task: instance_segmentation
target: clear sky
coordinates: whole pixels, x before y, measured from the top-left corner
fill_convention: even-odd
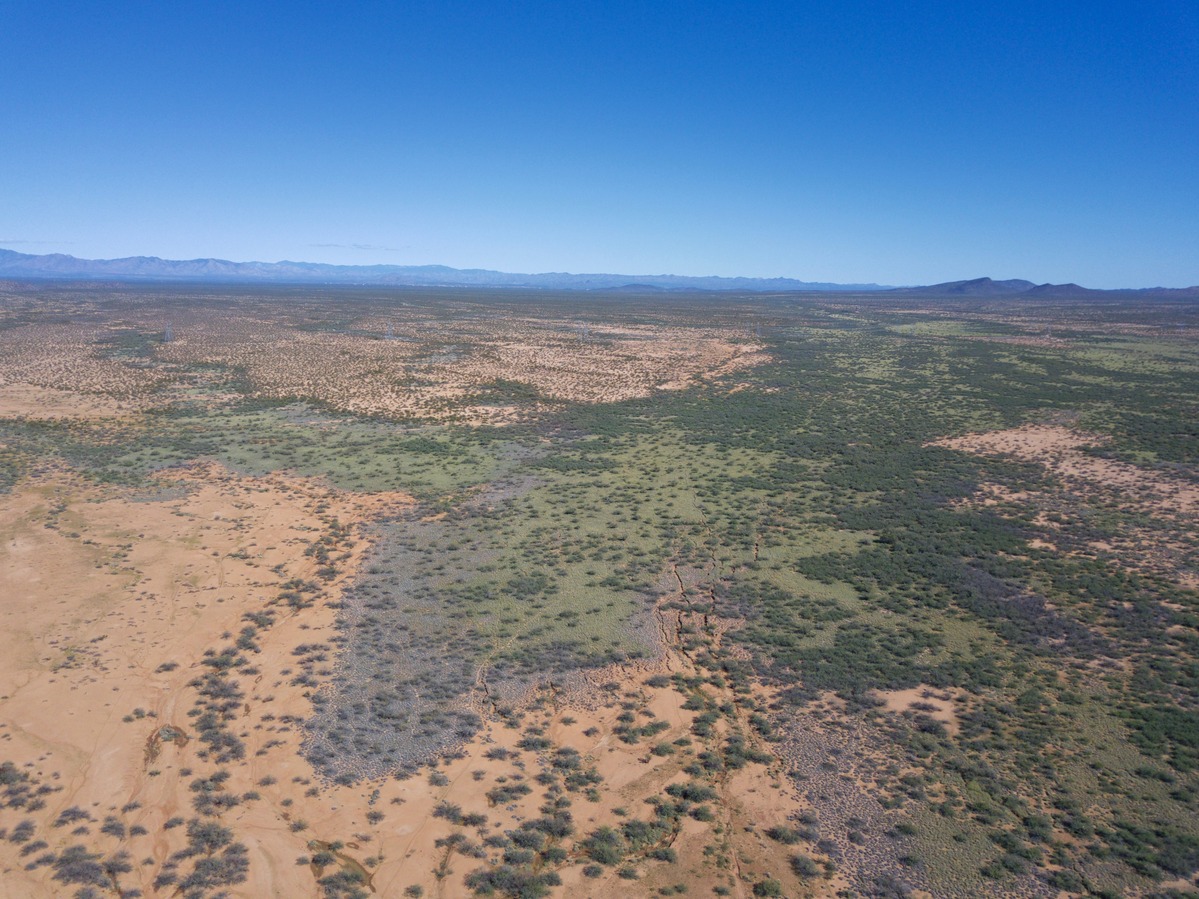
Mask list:
[[[0,0],[0,246],[31,253],[413,264],[431,263],[507,270],[744,275],[909,284],[991,275],[1101,287],[1199,284],[1199,4],[1192,0],[940,2],[672,2],[456,2],[78,2]]]

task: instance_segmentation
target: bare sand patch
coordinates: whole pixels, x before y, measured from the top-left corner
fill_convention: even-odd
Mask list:
[[[527,414],[569,402],[615,402],[648,395],[657,389],[675,389],[759,364],[768,358],[760,345],[713,328],[655,326],[597,327],[582,336],[576,323],[553,320],[468,317],[431,320],[413,313],[388,320],[363,320],[357,333],[303,331],[254,319],[206,319],[178,328],[176,339],[157,348],[156,359],[185,367],[199,363],[243,370],[259,397],[313,399],[339,410],[361,414],[406,415],[472,423],[504,424],[518,415],[517,407],[504,399],[512,385],[524,385]]]
[[[1117,460],[1103,458],[1082,452],[1081,447],[1101,445],[1108,441],[1104,436],[1083,433],[1059,425],[1026,425],[1018,428],[939,440],[934,445],[985,455],[1004,455],[1043,465],[1062,480],[1123,493],[1130,502],[1170,514],[1192,515],[1199,511],[1199,486],[1168,474]]]
[[[0,417],[27,420],[84,420],[127,416],[142,411],[144,404],[101,394],[86,394],[35,384],[15,382],[0,382]]]
[[[877,691],[876,695],[882,700],[886,709],[896,714],[913,713],[924,715],[944,725],[947,732],[955,736],[960,728],[956,703],[960,700],[959,690],[944,690],[933,688],[926,685],[919,685],[912,688],[890,691]]]
[[[1058,485],[1036,490],[1014,491],[997,484],[984,484],[966,503],[997,507],[1029,508],[1038,510],[1033,520],[1043,533],[1029,542],[1029,548],[1111,558],[1131,570],[1162,576],[1185,589],[1195,590],[1199,585],[1196,561],[1199,557],[1199,484],[1164,471],[1088,454],[1081,448],[1105,444],[1107,438],[1058,425],[1043,424],[940,440],[935,445],[966,452],[1010,457],[1042,465],[1058,481]],[[1086,517],[1081,510],[1098,507],[1116,510],[1129,517],[1115,532],[1101,539],[1077,540],[1072,522]]]
[[[98,818],[135,802],[139,806],[130,821],[150,829],[138,849],[160,862],[180,844],[162,833],[162,823],[175,813],[187,813],[188,791],[178,767],[197,753],[194,739],[154,740],[165,724],[171,733],[195,735],[186,711],[203,655],[242,627],[244,613],[266,609],[277,597],[280,584],[293,577],[311,577],[316,565],[303,551],[334,515],[351,522],[375,505],[408,502],[406,497],[347,498],[318,483],[282,476],[260,479],[239,478],[213,466],[196,466],[183,474],[192,487],[182,497],[146,501],[77,481],[63,472],[0,496],[0,590],[8,624],[0,635],[0,756],[60,788],[33,817],[47,838],[67,836],[46,827],[65,807],[79,806]],[[28,874],[13,867],[2,880],[12,896],[61,895],[44,869]],[[262,647],[263,667],[287,656],[288,624],[298,628],[295,618],[279,627],[279,643]],[[325,618],[331,624],[331,610],[314,610],[313,619]],[[154,867],[136,870],[150,880]]]
[[[0,413],[37,418],[105,417],[167,405],[201,383],[205,400],[236,398],[221,387],[223,377],[244,377],[258,398],[310,400],[342,412],[497,425],[573,403],[617,402],[666,390],[675,390],[761,364],[769,359],[761,343],[723,328],[664,324],[599,325],[587,328],[566,320],[481,315],[471,306],[434,316],[429,310],[398,309],[393,316],[360,318],[343,330],[310,327],[299,312],[295,321],[283,322],[247,312],[180,309],[170,339],[165,341],[161,323],[129,309],[130,319],[117,325],[71,324],[31,324],[0,330]],[[121,340],[137,343],[132,349],[121,349]]]
[[[101,395],[120,401],[119,409],[139,408],[149,404],[149,393],[172,380],[172,373],[165,370],[131,364],[128,360],[114,358],[102,352],[104,341],[114,332],[109,329],[83,325],[61,324],[39,324],[0,330],[0,389],[17,384],[14,402],[19,402],[22,390],[28,390],[28,386],[47,388],[50,392],[45,395],[61,405],[66,401],[54,393],[77,393],[89,396]]]

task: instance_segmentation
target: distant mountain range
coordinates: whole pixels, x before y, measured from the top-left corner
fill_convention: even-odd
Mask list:
[[[556,272],[535,274],[510,273],[479,269],[458,269],[437,265],[406,266],[396,265],[345,265],[284,261],[276,263],[226,261],[219,259],[169,260],[143,256],[106,260],[89,260],[61,254],[33,255],[0,249],[0,277],[12,278],[238,282],[408,286],[490,287],[570,290],[616,290],[633,292],[689,290],[770,292],[785,291],[878,291],[886,288],[876,284],[840,284],[802,281],[786,278],[699,277],[668,275],[577,274]]]
[[[703,276],[546,273],[526,274],[477,269],[458,269],[437,265],[338,265],[302,262],[235,262],[217,259],[170,260],[141,256],[104,260],[82,259],[63,254],[31,255],[0,248],[0,278],[19,279],[206,282],[399,286],[404,287],[478,287],[642,293],[660,291],[814,292],[878,293],[896,296],[937,297],[1095,298],[1110,295],[1187,299],[1199,297],[1199,288],[1150,288],[1116,291],[1087,289],[1075,284],[1038,284],[1020,279],[997,281],[985,278],[915,287],[893,288],[876,284],[848,284],[800,281],[795,279]]]

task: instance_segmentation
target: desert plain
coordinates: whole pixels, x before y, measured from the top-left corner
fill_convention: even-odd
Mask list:
[[[1199,418],[1199,318],[1191,306],[1055,307],[795,296],[527,296],[512,292],[9,284],[0,294],[0,897],[317,897],[1190,895],[1199,861],[1193,814],[1199,763],[1196,422]]]

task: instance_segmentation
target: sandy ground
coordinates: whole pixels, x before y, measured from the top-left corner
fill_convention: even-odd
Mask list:
[[[125,849],[136,863],[120,882],[152,896],[173,894],[152,886],[167,857],[186,846],[185,827],[164,827],[173,816],[192,818],[193,782],[224,768],[230,776],[223,788],[245,799],[218,818],[249,849],[249,879],[231,892],[245,898],[318,896],[317,878],[337,870],[296,863],[326,844],[342,843],[335,864],[368,872],[372,893],[390,898],[417,884],[431,897],[466,896],[465,876],[488,863],[437,844],[456,832],[476,843],[538,815],[547,793],[533,778],[548,766],[548,755],[515,746],[529,725],[541,725],[554,747],[573,747],[604,778],[592,800],[570,793],[577,838],[598,826],[651,815],[645,801],[679,780],[705,741],[662,758],[648,751],[655,742],[687,738],[693,716],[673,686],[645,686],[650,668],[597,671],[591,700],[570,705],[552,694],[539,697],[516,727],[494,719],[454,758],[436,768],[440,775],[340,786],[322,782],[301,754],[301,720],[312,711],[306,688],[292,684],[296,646],[330,640],[334,613],[324,602],[294,612],[276,602],[282,584],[295,578],[312,579],[317,564],[304,550],[348,524],[336,548],[337,575],[323,587],[333,600],[366,546],[355,526],[408,504],[405,495],[343,495],[316,481],[286,476],[243,478],[211,464],[164,474],[163,490],[147,497],[81,482],[65,471],[50,471],[0,497],[0,588],[8,622],[0,637],[0,757],[50,789],[40,810],[0,810],[0,828],[28,818],[51,853],[77,843],[106,854]],[[788,870],[789,849],[763,836],[764,828],[786,822],[805,806],[779,766],[754,763],[721,781],[712,823],[687,819],[671,841],[678,863],[631,859],[640,880],[625,880],[608,867],[601,878],[584,878],[578,848],[572,848],[555,895],[634,896],[682,883],[702,895],[721,883],[743,898],[754,880],[773,875],[788,885],[788,895],[807,895]],[[202,758],[191,715],[205,654],[226,647],[244,625],[245,612],[276,611],[276,622],[259,633],[238,731],[247,748],[245,760],[221,766]],[[27,870],[21,844],[0,839],[0,896],[22,899],[68,895],[48,865]],[[616,737],[617,716],[631,706],[642,720],[664,720],[670,730],[631,746]],[[529,795],[493,808],[486,791],[519,777],[534,787]],[[466,828],[433,813],[441,801],[488,817],[483,827]],[[53,822],[71,807],[86,811],[85,833]],[[105,834],[98,827],[109,815],[145,833]],[[662,665],[694,674],[688,658],[671,650]],[[732,690],[710,688],[716,702],[732,701]],[[721,721],[709,745],[716,747],[731,725]]]
[[[146,760],[147,741],[163,723],[188,732],[189,683],[197,674],[205,650],[222,644],[224,634],[240,630],[244,612],[262,609],[275,599],[282,581],[310,575],[315,565],[302,551],[331,517],[361,518],[371,505],[391,507],[408,502],[407,497],[385,496],[363,500],[334,495],[318,484],[281,476],[255,480],[242,479],[209,465],[183,472],[184,495],[147,502],[78,482],[60,471],[0,497],[0,595],[4,597],[6,626],[0,637],[0,755],[60,788],[35,817],[49,821],[64,808],[78,805],[99,816],[136,801],[142,805],[127,821],[152,831],[135,849],[159,860],[175,845],[158,833],[165,818],[186,810],[186,788],[177,770],[190,750],[167,745],[151,765]],[[0,896],[60,895],[48,884],[45,869],[32,878],[8,869],[0,880]],[[277,654],[285,653],[290,631],[305,626],[294,620],[280,623]],[[272,660],[272,646],[263,646],[262,661]]]
[[[942,723],[951,735],[956,735],[960,728],[957,703],[962,699],[960,691],[954,689],[946,690],[920,685],[912,688],[892,691],[880,691],[876,694],[883,700],[884,706],[887,710],[899,714],[911,711],[922,714]]]
[[[11,763],[39,796],[29,807],[0,807],[0,898],[27,899],[74,894],[39,857],[78,845],[107,857],[128,851],[131,869],[118,877],[120,888],[154,896],[178,895],[174,885],[154,886],[170,857],[186,847],[197,783],[218,774],[233,804],[216,818],[247,849],[248,880],[229,889],[237,897],[317,897],[319,879],[341,869],[365,873],[370,893],[391,898],[414,886],[439,899],[468,895],[467,874],[495,862],[500,851],[479,844],[538,815],[552,795],[536,776],[548,773],[553,751],[570,747],[603,778],[589,795],[569,793],[575,827],[554,895],[647,896],[683,883],[695,895],[720,885],[745,898],[756,880],[774,876],[795,896],[835,890],[836,879],[800,885],[788,867],[793,848],[766,838],[764,829],[790,821],[806,807],[779,763],[752,763],[719,779],[710,822],[685,817],[667,842],[677,863],[632,856],[633,881],[607,867],[599,878],[585,877],[579,839],[597,827],[653,817],[647,800],[692,777],[682,772],[703,750],[718,751],[733,729],[753,735],[744,709],[718,722],[709,738],[691,737],[692,712],[674,686],[648,686],[645,679],[662,670],[703,676],[687,655],[668,645],[656,667],[634,666],[593,672],[591,690],[575,695],[537,694],[518,721],[488,718],[480,734],[432,769],[407,779],[340,785],[321,780],[302,754],[303,722],[312,712],[312,685],[298,682],[297,646],[322,646],[317,682],[332,674],[338,638],[333,607],[367,547],[365,525],[411,504],[404,494],[343,494],[322,481],[285,475],[246,477],[207,463],[167,470],[149,491],[99,486],[49,465],[0,496],[0,599],[7,624],[0,632],[0,762]],[[360,321],[396,339],[297,329],[244,317],[204,316],[189,322],[182,313],[172,341],[126,357],[112,354],[113,330],[86,325],[23,326],[0,331],[0,414],[13,418],[118,422],[195,386],[185,367],[197,362],[241,368],[259,395],[315,399],[346,411],[429,416],[441,420],[502,423],[517,409],[487,393],[519,382],[538,392],[533,412],[563,401],[606,402],[676,389],[762,363],[767,357],[753,341],[713,328],[634,325],[582,328],[575,322],[510,319]],[[243,649],[250,669],[235,670],[241,708],[231,730],[245,745],[245,758],[218,765],[199,738],[200,680],[238,639],[250,615],[270,614]],[[639,719],[669,725],[651,740],[626,744],[616,731],[631,709]],[[519,781],[532,787],[530,794],[493,805],[487,791]],[[299,582],[317,585],[312,604],[295,609],[282,598]],[[553,746],[538,752],[516,746],[530,727],[540,728]],[[737,698],[727,685],[705,685],[709,700],[732,709]],[[443,802],[487,820],[466,825],[437,812]],[[655,743],[685,742],[669,755],[649,752]],[[336,861],[320,867],[307,861],[326,848]],[[219,377],[204,387],[209,402],[220,396]],[[13,837],[24,820],[35,829],[30,840]]]
[[[62,393],[86,395],[83,401],[110,404],[117,400],[121,409],[144,406],[149,391],[170,381],[170,373],[132,364],[100,352],[101,343],[109,336],[109,330],[92,326],[64,324],[39,324],[0,330],[0,393],[6,410],[10,400],[19,402],[22,392],[28,393],[30,387],[44,388],[52,402],[63,402]]]
[[[1191,482],[1124,462],[1093,456],[1082,452],[1081,447],[1101,445],[1106,441],[1102,436],[1083,433],[1058,425],[1028,425],[1018,428],[941,440],[936,445],[964,451],[989,455],[1004,455],[1043,465],[1064,481],[1119,492],[1129,501],[1161,513],[1190,516],[1199,511],[1199,487]]]
[[[1103,445],[1106,438],[1057,425],[1029,425],[1018,428],[946,439],[936,444],[947,448],[986,455],[1006,456],[1042,465],[1057,483],[1041,490],[1014,491],[997,484],[984,484],[968,502],[987,506],[1037,510],[1032,522],[1043,532],[1028,543],[1032,549],[1109,558],[1130,569],[1162,577],[1185,589],[1199,590],[1199,485],[1171,473],[1084,453],[1083,447]],[[1103,539],[1088,539],[1084,544],[1073,538],[1075,522],[1087,516],[1090,509],[1115,510],[1126,517],[1115,532]]]
[[[86,394],[19,382],[0,383],[0,404],[8,417],[30,420],[49,420],[111,418],[125,417],[140,412],[144,405],[135,402],[125,401],[103,394]]]
[[[606,327],[589,330],[585,339],[573,322],[511,318],[481,322],[475,319],[435,322],[399,318],[391,322],[371,321],[360,323],[385,334],[389,327],[395,338],[382,340],[357,334],[300,331],[261,322],[204,321],[180,328],[174,342],[157,348],[156,359],[170,364],[234,366],[244,370],[260,397],[314,399],[341,410],[361,414],[412,415],[465,423],[505,424],[514,418],[515,406],[489,394],[497,384],[520,384],[538,396],[532,411],[550,409],[563,402],[615,402],[648,395],[658,389],[676,389],[766,361],[761,346],[714,329],[671,327]]]
[[[506,424],[518,417],[556,409],[566,402],[615,402],[681,388],[761,364],[769,359],[761,344],[744,335],[713,327],[642,325],[581,327],[576,321],[482,317],[467,310],[436,319],[416,310],[398,311],[391,319],[363,319],[343,331],[315,330],[243,313],[205,314],[181,311],[170,342],[162,342],[162,321],[132,321],[109,327],[90,324],[39,324],[0,329],[0,402],[15,414],[36,418],[108,416],[165,405],[177,394],[203,382],[205,391],[220,390],[221,373],[241,372],[257,397],[316,401],[333,409],[358,414],[416,417],[469,424]],[[139,333],[146,343],[134,352],[116,344]],[[519,404],[510,396],[514,386],[521,397]]]

